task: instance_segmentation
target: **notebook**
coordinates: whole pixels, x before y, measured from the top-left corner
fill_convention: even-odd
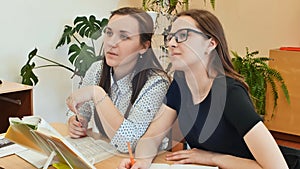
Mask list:
[[[69,168],[80,168],[84,169],[89,168],[95,169],[94,168],[93,164],[99,162],[108,158],[112,156],[117,153],[116,149],[108,143],[102,140],[95,140],[91,137],[85,137],[77,139],[73,139],[69,137],[63,137],[41,117],[37,124],[32,124],[28,125],[27,119],[31,117],[26,117],[25,119],[19,120],[15,118],[10,118],[10,125],[4,137],[12,141],[25,147],[46,155],[50,156],[54,151],[56,155],[54,160],[65,163],[71,167]],[[31,116],[32,118],[36,118],[36,116]]]

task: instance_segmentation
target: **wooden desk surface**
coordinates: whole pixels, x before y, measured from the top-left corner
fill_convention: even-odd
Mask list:
[[[16,155],[11,155],[1,158],[0,159],[0,167],[7,169],[12,169],[10,168],[17,169],[35,169],[35,167],[21,158]],[[101,169],[115,169],[119,164],[122,159],[126,157],[122,156],[114,156],[108,159],[101,162],[95,164],[95,167]],[[61,123],[54,123],[51,125],[63,135],[67,135],[67,127],[65,124]],[[165,160],[165,155],[169,152],[166,152],[159,155],[155,158],[154,162],[159,163],[172,163]],[[54,169],[54,167],[50,166],[49,165],[49,169]]]
[[[13,82],[3,81],[2,85],[1,83],[0,86],[0,94],[7,93],[15,92],[18,91],[29,90],[33,89],[33,87],[28,85],[24,85],[19,83]]]

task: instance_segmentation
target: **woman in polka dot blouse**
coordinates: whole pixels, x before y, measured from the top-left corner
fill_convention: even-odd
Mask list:
[[[144,11],[136,8],[125,7],[112,12],[107,26],[104,32],[104,52],[105,56],[103,60],[96,62],[89,68],[83,81],[83,86],[71,94],[66,101],[70,110],[77,115],[70,116],[68,122],[70,136],[74,138],[85,136],[87,128],[92,128],[94,132],[98,132],[106,136],[110,139],[110,143],[116,147],[121,152],[127,153],[127,142],[130,142],[133,150],[140,137],[144,134],[159,108],[167,91],[170,82],[167,74],[163,71],[158,61],[151,48],[151,40],[153,33],[153,22],[151,17]]]

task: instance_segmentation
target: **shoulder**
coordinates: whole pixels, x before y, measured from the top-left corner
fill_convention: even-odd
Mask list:
[[[97,61],[93,63],[87,71],[85,75],[83,80],[83,84],[84,86],[89,85],[94,85],[99,83],[102,70],[103,64],[103,60],[99,60],[101,61]]]
[[[247,89],[245,88],[241,82],[237,80],[230,77],[226,77],[226,82],[228,93],[232,92],[237,91],[245,93],[248,93]]]
[[[166,85],[169,86],[170,82],[170,81],[167,75],[166,74],[166,73],[159,71],[151,71],[150,75],[149,75],[148,79],[145,84],[145,86],[152,86],[154,84],[161,84],[161,83]]]

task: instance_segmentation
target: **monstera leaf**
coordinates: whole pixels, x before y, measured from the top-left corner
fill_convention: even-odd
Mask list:
[[[56,47],[56,49],[61,46],[65,44],[69,44],[71,42],[71,38],[75,32],[75,31],[71,26],[65,25],[65,30],[64,28],[63,34],[58,43]]]
[[[84,42],[79,45],[75,44],[71,45],[69,49],[69,53],[68,54],[70,55],[69,60],[75,67],[75,74],[79,76],[84,77],[87,70],[88,70],[92,63],[93,63],[96,61],[101,59],[101,57],[100,56],[96,56],[94,52],[94,48],[87,45]]]
[[[89,20],[86,16],[78,17],[74,20],[75,29],[79,34],[80,36],[84,38],[84,37],[91,38],[95,40],[99,38],[102,34],[102,32],[103,28],[107,25],[108,21],[106,18],[102,19],[102,21],[97,20],[95,16],[94,15],[90,15]]]
[[[34,74],[33,69],[36,69],[46,67],[51,67],[55,66],[64,68],[72,72],[74,72],[74,70],[64,65],[47,58],[44,57],[37,54],[38,51],[36,47],[35,49],[30,52],[28,56],[28,60],[26,63],[21,69],[22,84],[32,85],[30,86],[32,86],[37,84],[39,80],[38,81],[38,77]],[[51,63],[51,64],[39,66],[36,67],[35,63],[33,61],[31,65],[31,62],[34,57],[36,57],[47,61]]]
[[[31,65],[30,63],[34,56],[36,56],[37,51],[36,47],[34,50],[30,52],[28,56],[28,60],[26,64],[21,68],[22,84],[31,85],[31,86],[37,83],[38,82],[38,78],[37,77],[32,70],[35,68],[35,64],[34,61]]]
[[[74,26],[65,25],[62,36],[56,46],[56,48],[60,47],[64,45],[70,45],[68,50],[69,60],[75,68],[73,69],[69,67],[47,58],[37,54],[37,48],[30,52],[27,63],[21,68],[22,84],[35,85],[38,83],[38,77],[34,74],[33,69],[56,66],[64,68],[74,73],[73,75],[78,75],[83,79],[87,70],[88,70],[92,63],[101,59],[102,45],[97,56],[96,54],[94,42],[96,40],[101,36],[104,28],[108,24],[108,19],[104,18],[101,21],[97,20],[95,16],[91,15],[88,18],[84,16],[80,16],[75,18],[74,22]],[[39,58],[51,63],[46,65],[36,66],[32,59],[35,57]],[[92,47],[86,44],[87,40],[92,43]]]

